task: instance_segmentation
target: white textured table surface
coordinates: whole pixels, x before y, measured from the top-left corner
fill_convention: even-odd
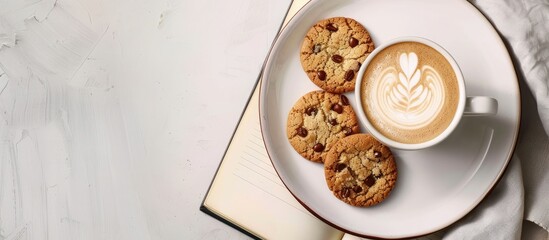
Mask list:
[[[238,239],[246,236],[199,211],[199,207],[255,82],[264,58],[289,5],[291,0],[254,1],[250,0],[216,1],[164,0],[113,1],[75,0],[0,0],[0,239]]]

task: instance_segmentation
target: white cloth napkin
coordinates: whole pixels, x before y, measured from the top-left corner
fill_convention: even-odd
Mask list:
[[[513,58],[520,82],[522,98],[522,114],[520,134],[515,154],[502,178],[498,184],[482,203],[465,217],[450,227],[436,234],[444,239],[520,239],[522,235],[523,220],[530,221],[548,231],[549,223],[549,70],[549,2],[545,0],[470,0],[494,25],[506,42],[509,51]]]

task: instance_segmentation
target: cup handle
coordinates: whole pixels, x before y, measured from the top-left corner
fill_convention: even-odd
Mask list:
[[[496,115],[498,108],[498,103],[496,99],[490,97],[484,96],[472,96],[466,98],[464,113],[465,116],[483,116]]]

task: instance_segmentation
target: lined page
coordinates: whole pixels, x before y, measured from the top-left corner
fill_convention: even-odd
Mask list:
[[[234,175],[251,184],[286,203],[288,207],[292,207],[306,214],[310,214],[302,208],[300,204],[293,199],[293,197],[287,198],[287,191],[288,191],[279,178],[272,165],[263,144],[260,128],[259,119],[255,119],[253,123],[248,136],[245,137],[246,140],[244,148],[236,169]]]
[[[333,228],[316,218],[300,205],[284,186],[275,171],[266,152],[260,130],[258,104],[259,84],[255,90],[232,140],[213,182],[204,204],[209,210],[221,216],[244,229],[262,238],[273,239],[341,239],[343,233]]]
[[[233,173],[237,177],[261,190],[287,204],[288,207],[292,207],[306,214],[310,214],[305,210],[301,206],[292,196],[288,195],[288,191],[281,181],[274,169],[263,144],[260,128],[259,119],[250,119],[252,123],[243,140],[244,145],[241,153],[239,157],[238,165]]]

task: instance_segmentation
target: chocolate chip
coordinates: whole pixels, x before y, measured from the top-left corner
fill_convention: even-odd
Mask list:
[[[329,23],[326,25],[326,29],[332,32],[338,31],[338,30],[337,26],[333,25],[335,24]]]
[[[337,163],[335,167],[336,172],[339,172],[345,169],[347,166],[345,163]]]
[[[355,193],[360,193],[363,189],[359,186],[358,185],[354,187],[353,190]]]
[[[338,124],[336,119],[332,119],[328,121],[330,122],[329,123],[333,126],[337,125]]]
[[[336,54],[331,57],[332,61],[336,62],[337,63],[341,63],[343,61],[343,57],[339,55]]]
[[[345,198],[349,197],[351,192],[350,192],[349,188],[344,188],[343,190],[342,188],[341,195],[341,196]]]
[[[364,181],[365,184],[369,187],[373,186],[375,183],[376,179],[371,175],[369,175]]]
[[[326,78],[326,72],[322,70],[321,70],[317,72],[317,76],[319,79],[320,80],[324,81]]]
[[[308,135],[308,131],[304,128],[303,127],[299,127],[296,131],[297,131],[297,135],[298,135],[302,137],[306,137]]]
[[[336,103],[337,104],[333,104],[331,108],[331,110],[332,110],[338,113],[339,114],[341,114],[343,111],[343,107],[340,105]]]
[[[305,111],[308,116],[310,116],[316,114],[317,110],[316,108],[312,107],[308,107]]]
[[[380,158],[382,155],[382,153],[378,151],[374,151],[374,157],[376,158]]]
[[[349,45],[352,49],[353,48],[358,45],[359,41],[355,38],[354,37],[350,37],[349,40]]]
[[[346,136],[352,135],[353,134],[353,130],[349,127],[345,127],[343,130]]]
[[[319,143],[318,143],[313,146],[313,150],[316,152],[322,152],[324,149],[325,148],[323,144]]]
[[[353,70],[350,70],[346,71],[346,72],[344,76],[344,78],[347,82],[348,81],[354,80],[353,79],[355,75],[355,74]]]
[[[344,95],[339,95],[341,96],[341,100],[342,104],[346,106],[349,105],[349,101],[347,97]]]
[[[319,44],[315,44],[313,48],[313,52],[316,53],[320,52],[321,50],[321,45]]]

